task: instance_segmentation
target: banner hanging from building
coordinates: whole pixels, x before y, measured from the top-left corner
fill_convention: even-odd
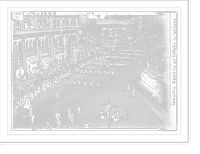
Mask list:
[[[109,37],[107,38],[114,37],[125,37],[126,32],[126,28],[102,28],[102,36],[105,37]]]

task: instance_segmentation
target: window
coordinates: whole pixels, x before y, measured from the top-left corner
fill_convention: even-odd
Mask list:
[[[25,39],[25,50],[29,49],[33,49],[34,47],[34,39],[32,38],[30,39]]]
[[[40,57],[44,57],[49,56],[49,51],[47,50],[43,51],[40,51]]]
[[[34,17],[30,16],[30,28],[33,29],[35,28],[35,24]]]
[[[72,34],[72,41],[75,41],[76,39],[76,34]]]
[[[43,28],[46,28],[46,17],[43,17]]]
[[[13,41],[13,51],[19,51],[19,47],[20,41],[18,39],[17,41]]]
[[[38,17],[38,28],[41,29],[42,29],[42,18],[40,17]]]
[[[71,28],[73,25],[73,18],[71,18]]]
[[[131,32],[132,31],[128,30],[127,29],[126,34],[131,34]]]
[[[38,39],[39,43],[39,47],[43,47],[46,46],[46,37],[41,37]]]
[[[57,27],[60,27],[59,22],[59,18],[57,18]]]
[[[53,17],[53,28],[56,28],[56,19],[57,18]]]
[[[74,26],[76,26],[76,18],[74,18]]]
[[[24,16],[24,29],[29,29],[29,21],[28,16]]]
[[[14,30],[21,30],[21,25],[20,21],[16,20],[13,21],[13,26]]]
[[[63,25],[61,26],[66,27],[66,21],[64,17],[63,20]]]
[[[53,44],[56,46],[60,45],[60,36],[54,36],[53,40]]]

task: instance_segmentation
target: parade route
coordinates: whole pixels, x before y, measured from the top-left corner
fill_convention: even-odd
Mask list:
[[[108,118],[101,119],[99,118],[101,107],[101,103],[108,103],[109,99],[111,104],[118,105],[117,109],[120,111],[120,121],[111,125],[110,129],[114,128],[121,129],[127,129],[134,128],[138,129],[158,128],[167,129],[170,122],[168,116],[168,103],[158,103],[158,97],[152,97],[149,89],[140,82],[140,74],[141,70],[144,66],[144,61],[147,54],[151,54],[153,50],[152,48],[150,51],[141,55],[134,60],[122,61],[125,65],[125,68],[117,68],[113,67],[114,72],[115,72],[113,77],[111,73],[104,75],[101,71],[101,75],[95,75],[93,71],[91,76],[88,70],[87,74],[84,72],[81,74],[76,73],[70,76],[71,80],[76,79],[87,80],[87,85],[85,88],[82,82],[81,86],[74,86],[72,81],[70,86],[68,85],[66,77],[56,84],[55,91],[49,88],[45,91],[41,93],[33,100],[32,99],[33,111],[35,116],[33,125],[30,122],[30,118],[28,115],[28,110],[21,108],[18,109],[14,112],[15,120],[13,120],[13,128],[45,128],[47,118],[50,118],[51,125],[56,125],[55,111],[58,110],[62,118],[62,126],[64,127],[69,120],[67,114],[67,107],[69,103],[75,116],[73,125],[68,128],[78,128],[85,129],[85,122],[88,121],[89,128],[103,128],[107,129],[107,124]],[[92,69],[96,69],[98,68],[103,69],[103,67],[93,66],[90,64],[82,68]],[[83,115],[77,116],[77,104],[80,104]],[[125,121],[125,109],[128,109],[129,114],[128,121]],[[57,101],[55,94],[56,90],[60,90],[60,97]],[[131,92],[133,86],[135,89],[135,95],[133,99]],[[127,82],[130,82],[130,91],[126,91]],[[103,61],[113,62],[114,60],[103,59]],[[93,79],[93,87],[91,87],[89,83]],[[97,87],[97,81],[100,81],[100,88]],[[139,66],[139,60],[142,59],[142,64]],[[114,109],[111,109],[111,115],[114,113]]]

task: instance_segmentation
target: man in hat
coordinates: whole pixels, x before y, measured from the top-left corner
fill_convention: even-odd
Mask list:
[[[90,84],[90,85],[92,89],[93,82],[91,79]]]
[[[104,68],[103,73],[104,76],[106,72],[106,71]]]
[[[99,68],[98,72],[100,76],[101,73],[101,70]]]
[[[74,114],[71,112],[69,116],[70,122],[71,120],[71,125],[73,125],[74,121]]]
[[[76,82],[77,82],[75,78],[74,79],[74,86],[76,86]]]
[[[60,93],[57,89],[56,91],[56,95],[57,101],[59,99]]]
[[[78,108],[78,110],[77,117],[79,114],[82,115],[81,110],[81,108],[79,104],[77,104]]]
[[[85,127],[86,129],[89,128],[88,125],[88,121],[85,122]]]
[[[81,86],[81,84],[82,80],[80,79],[78,79],[78,85]]]
[[[66,81],[68,82],[68,87],[70,85],[71,79],[70,78]]]
[[[90,75],[92,75],[92,70],[90,70]]]
[[[87,80],[84,80],[83,83],[86,88]]]
[[[135,88],[133,87],[131,95],[132,95],[133,98],[135,95]]]
[[[113,77],[114,73],[114,70],[113,69],[111,71]]]
[[[109,75],[109,70],[107,70],[107,75]]]
[[[125,90],[129,91],[130,89],[130,85],[131,84],[127,83],[127,89]]]
[[[34,121],[35,115],[32,113],[31,116],[31,122],[33,125]]]
[[[125,113],[124,111],[125,116],[125,120],[128,121],[128,116],[129,114],[128,109],[125,109]]]
[[[97,87],[99,88],[100,85],[100,81],[97,82]]]
[[[68,116],[72,113],[72,109],[70,105],[68,104],[67,110]]]
[[[59,121],[60,115],[60,114],[57,109],[55,115],[57,121]]]
[[[51,125],[50,119],[48,118],[46,122],[46,126],[48,129]]]

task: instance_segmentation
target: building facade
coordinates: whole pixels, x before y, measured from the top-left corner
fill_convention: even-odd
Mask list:
[[[33,68],[37,69],[39,65],[41,69],[46,69],[55,61],[59,61],[64,58],[71,60],[75,57],[78,45],[78,31],[80,27],[79,16],[73,15],[60,15],[59,12],[21,12],[20,14],[21,18],[13,18],[12,22],[13,36],[12,44],[13,44],[12,52],[13,54],[14,64],[25,69],[30,73],[34,73]]]

